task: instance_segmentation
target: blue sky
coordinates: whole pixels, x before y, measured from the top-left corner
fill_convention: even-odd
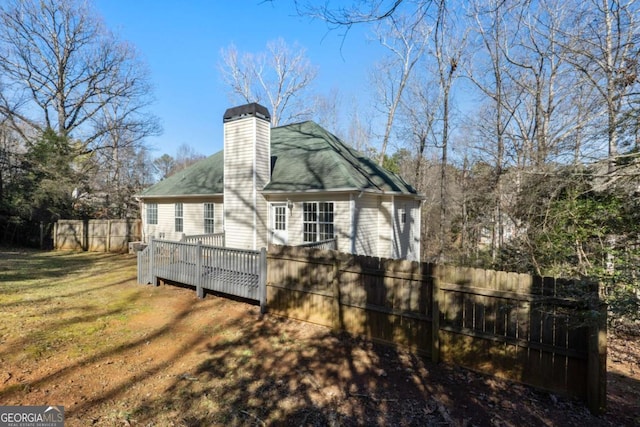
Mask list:
[[[231,106],[218,69],[221,49],[235,43],[239,51],[256,53],[265,51],[267,42],[282,37],[290,46],[296,43],[307,49],[307,58],[320,69],[314,86],[316,91],[328,95],[332,89],[337,89],[344,98],[371,92],[367,87],[368,70],[376,60],[376,52],[380,52],[376,42],[368,41],[363,28],[352,29],[345,39],[342,29],[330,31],[324,23],[297,16],[291,0],[264,1],[260,0],[219,1],[113,0],[96,0],[95,7],[109,28],[123,39],[132,43],[148,66],[156,100],[151,111],[160,118],[164,131],[161,136],[149,138],[148,143],[154,150],[152,154],[155,158],[164,153],[175,155],[180,144],[187,144],[200,154],[209,155],[222,149],[222,114]]]

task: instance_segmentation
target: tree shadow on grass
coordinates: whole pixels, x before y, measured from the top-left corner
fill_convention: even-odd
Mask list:
[[[104,350],[89,354],[61,367],[55,367],[50,372],[26,383],[22,383],[17,387],[11,384],[4,388],[0,388],[0,400],[5,401],[21,394],[21,392],[48,387],[54,388],[67,381],[65,379],[79,369],[92,365],[99,366],[106,361],[110,364],[112,358],[125,355],[129,352],[148,346],[150,342],[172,334],[175,328],[183,322],[189,316],[197,314],[199,308],[185,307],[166,320],[163,326],[134,339],[119,344],[106,346]],[[65,413],[71,418],[75,413],[81,412],[87,408],[96,405],[122,393],[133,385],[162,370],[176,360],[170,357],[166,362],[160,363],[141,374],[134,374],[117,384],[106,386],[98,396],[87,400]],[[32,331],[22,343],[26,344],[29,339],[36,339],[39,334],[46,333],[54,337],[57,330],[74,323],[90,323],[100,318],[115,315],[124,311],[120,309],[92,315],[74,317],[52,325],[46,325],[46,331]],[[203,338],[198,334],[189,341],[180,345],[177,352],[176,357],[182,352],[188,351]],[[142,297],[140,292],[136,298]],[[135,298],[130,303],[135,304]],[[16,348],[20,346],[16,343]]]
[[[198,363],[171,383],[162,394],[147,399],[131,410],[131,419],[141,425],[150,424],[188,426],[213,425],[413,425],[418,426],[561,425],[587,425],[602,426],[615,425],[603,418],[591,416],[583,404],[575,399],[567,399],[528,387],[443,364],[434,364],[407,351],[374,343],[344,334],[336,334],[325,328],[268,315],[259,318],[257,308],[253,308],[249,314],[217,325],[215,333],[208,337]]]
[[[341,334],[335,334],[324,328],[267,315],[259,319],[255,308],[254,315],[225,322],[207,344],[199,364],[190,370],[189,374],[176,379],[161,396],[147,400],[132,411],[132,419],[143,425],[150,422],[192,426],[204,425],[453,425],[446,404],[446,380],[451,371],[447,369],[437,371],[422,359],[404,351]],[[169,419],[167,414],[180,414]],[[475,405],[467,401],[468,409]]]
[[[4,292],[11,292],[12,289],[16,289],[15,285],[21,281],[47,279],[53,279],[65,276],[74,271],[81,271],[98,264],[115,262],[122,263],[123,255],[111,253],[96,253],[65,251],[52,252],[36,251],[6,251],[0,251],[0,288]],[[2,283],[13,286],[1,286]],[[132,264],[135,264],[132,257]]]
[[[109,282],[99,286],[92,286],[91,288],[79,287],[76,291],[72,292],[49,295],[38,298],[31,298],[13,301],[6,303],[0,303],[0,307],[7,309],[22,306],[31,306],[40,303],[44,304],[61,298],[73,297],[85,294],[88,296],[93,292],[100,292],[110,288],[119,286],[134,280],[134,277],[124,279],[113,282]],[[41,285],[37,288],[52,288],[53,290],[60,285],[56,283]],[[87,275],[87,279],[91,277],[91,275]],[[50,311],[53,309],[49,308],[46,310]]]
[[[172,307],[164,307],[162,322],[148,326],[130,339],[57,367],[26,384],[32,391],[64,386],[78,401],[64,400],[69,425],[114,425],[118,424],[195,426],[210,425],[473,425],[554,425],[551,420],[564,419],[563,425],[615,425],[588,415],[583,405],[521,386],[445,365],[435,365],[403,349],[385,346],[344,334],[336,334],[326,328],[269,315],[259,316],[257,307],[208,295],[203,301],[187,295],[190,291],[167,286],[162,288],[140,287],[141,294],[162,293]],[[10,386],[0,390],[0,402],[10,402],[25,396],[24,392]],[[93,382],[95,393],[78,398],[82,381]],[[109,416],[109,411],[124,411],[124,416]],[[76,371],[89,372],[89,377],[78,377]]]
[[[424,404],[425,390],[420,390],[415,382],[408,380],[417,360],[407,359],[401,368],[388,373],[384,370],[390,360],[399,359],[399,353],[369,343],[351,346],[352,338],[334,335],[327,329],[267,316],[260,320],[248,316],[226,323],[220,330],[220,334],[208,343],[200,363],[191,370],[189,375],[175,381],[162,396],[147,402],[133,411],[133,418],[143,424],[164,410],[181,414],[178,425],[262,424],[271,425],[367,425],[385,424],[426,425],[444,421],[434,402],[430,411]],[[406,380],[399,384],[398,375]],[[381,365],[381,358],[388,359]]]

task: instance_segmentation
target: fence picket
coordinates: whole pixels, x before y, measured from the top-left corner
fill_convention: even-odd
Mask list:
[[[323,271],[325,265],[335,265],[327,254],[300,248],[272,247],[268,255],[268,307],[270,312],[341,329],[353,334],[362,334],[379,341],[404,345],[430,357],[435,361],[444,360],[561,393],[567,393],[584,398],[602,391],[595,386],[589,392],[586,381],[588,362],[587,328],[569,324],[566,312],[576,306],[574,302],[561,296],[566,284],[562,281],[519,274],[446,266],[431,266],[420,264],[405,268],[401,262],[341,254],[339,271],[331,275]],[[326,289],[319,277],[338,277],[332,291]],[[592,333],[592,346],[602,353],[601,341]],[[313,302],[320,294],[327,303],[317,304]],[[414,293],[414,280],[423,291]],[[322,315],[321,310],[339,314],[330,316]],[[419,295],[420,301],[413,301],[414,295]],[[597,405],[589,405],[597,411]]]
[[[145,251],[138,254],[138,278],[143,281],[147,262],[151,283],[156,283],[155,277],[196,286],[200,293],[207,289],[259,301],[261,313],[268,307],[271,312],[331,327],[384,342],[406,346],[437,361],[442,360],[551,390],[585,398],[594,412],[603,411],[603,390],[606,374],[606,307],[598,306],[598,323],[582,324],[576,301],[567,298],[567,287],[583,285],[550,278],[539,278],[519,274],[394,261],[345,254],[313,248],[272,247],[269,251],[249,251],[188,243],[153,240]]]

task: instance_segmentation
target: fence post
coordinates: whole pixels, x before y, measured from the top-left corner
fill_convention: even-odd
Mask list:
[[[341,308],[340,278],[341,263],[338,253],[336,254],[334,259],[333,270],[333,277],[331,285],[332,287],[332,294],[333,298],[332,303],[333,307],[332,314],[332,326],[334,330],[338,331],[342,330],[344,326],[342,317]]]
[[[592,302],[590,309],[592,316],[590,320],[588,335],[588,358],[587,401],[589,409],[592,413],[597,415],[602,414],[606,411],[606,392],[607,372],[606,365],[607,343],[607,305],[600,300],[599,291],[596,294],[596,300]]]
[[[107,230],[106,243],[105,252],[111,252],[112,231],[112,220],[108,219],[110,220],[107,220]]]
[[[440,290],[440,284],[441,268],[437,265],[433,265],[431,278],[432,282],[432,335],[431,358],[434,363],[438,363],[440,359],[440,301],[442,297],[442,294]]]
[[[265,247],[260,249],[259,262],[259,291],[260,309],[260,313],[262,314],[266,313],[266,307],[267,291],[266,287],[267,283],[267,251]]]
[[[198,240],[196,244],[196,250],[197,254],[196,259],[196,276],[195,274],[197,297],[201,299],[204,298],[204,292],[202,284],[203,278],[203,266],[202,268],[203,260],[202,241]]]
[[[156,256],[155,239],[151,236],[149,247],[149,275],[151,280],[151,284],[155,286],[159,286],[158,282],[157,277],[155,273],[155,260]]]

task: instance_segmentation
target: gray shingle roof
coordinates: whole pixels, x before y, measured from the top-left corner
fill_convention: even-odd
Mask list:
[[[399,193],[417,195],[416,190],[408,184],[403,179],[379,166],[375,162],[347,145],[335,136],[312,121],[271,128],[272,177],[264,190],[290,192],[345,190],[349,189]],[[145,190],[140,197],[150,197],[219,194],[223,194],[223,152],[221,151],[164,180]]]

